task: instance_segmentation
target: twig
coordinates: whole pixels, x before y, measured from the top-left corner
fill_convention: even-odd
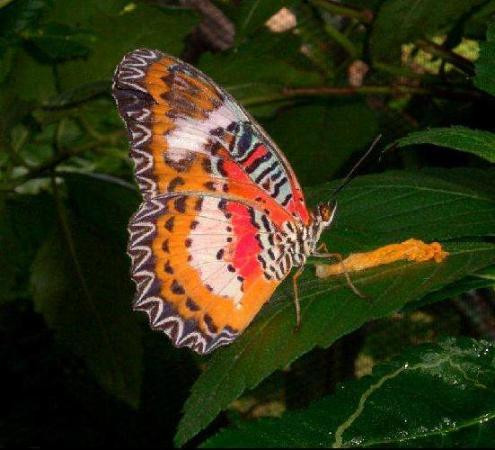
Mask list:
[[[12,191],[26,182],[39,177],[53,170],[61,163],[74,156],[97,147],[101,143],[97,142],[91,142],[79,147],[56,154],[56,155],[43,163],[28,170],[28,172],[20,177],[16,178],[12,180],[13,184],[11,185],[6,185],[2,186],[1,191]]]
[[[324,26],[325,31],[329,36],[329,37],[339,44],[352,58],[356,57],[357,51],[352,41],[344,34],[327,22]]]
[[[285,88],[278,92],[268,95],[249,98],[242,103],[247,106],[251,106],[270,103],[292,99],[314,97],[340,97],[360,95],[419,95],[453,99],[454,100],[476,100],[482,96],[477,91],[471,90],[460,90],[456,91],[437,88],[430,88],[402,85],[383,86],[370,85],[357,87],[350,86],[338,87],[325,86],[301,88]]]
[[[360,22],[368,24],[372,22],[374,18],[374,14],[372,10],[364,8],[359,8],[354,6],[343,4],[339,2],[332,0],[312,0],[313,4],[335,15],[339,15],[355,19]]]
[[[453,51],[433,42],[423,39],[421,39],[416,42],[417,46],[424,51],[440,58],[445,61],[450,63],[464,72],[470,76],[475,76],[475,71],[474,64],[470,61],[462,56],[454,52]]]

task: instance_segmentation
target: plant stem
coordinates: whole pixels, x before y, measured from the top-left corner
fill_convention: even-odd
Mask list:
[[[453,99],[456,100],[475,100],[481,96],[475,91],[456,91],[437,88],[428,88],[403,85],[381,86],[373,86],[368,86],[354,87],[350,86],[338,87],[322,86],[318,87],[296,88],[285,88],[280,92],[269,95],[246,99],[243,103],[246,106],[251,106],[269,103],[297,98],[318,97],[337,97],[359,95],[419,95]]]
[[[336,42],[353,58],[357,56],[357,51],[354,45],[351,40],[337,29],[327,22],[324,27],[325,31],[330,37],[332,39]]]
[[[342,4],[342,3],[332,0],[311,0],[314,5],[326,10],[330,13],[335,15],[339,15],[355,19],[360,22],[369,24],[373,21],[374,15],[373,11],[368,9],[362,9],[354,6]]]
[[[424,51],[438,57],[451,64],[458,68],[470,76],[474,76],[475,74],[474,64],[470,61],[462,56],[446,48],[441,45],[435,43],[424,39],[421,39],[416,42],[417,46]]]
[[[13,180],[11,185],[2,186],[1,191],[11,191],[28,181],[39,177],[56,168],[61,163],[65,161],[71,157],[83,152],[97,147],[100,144],[97,142],[91,142],[78,147],[55,154],[55,156],[41,164],[32,168],[24,175]]]

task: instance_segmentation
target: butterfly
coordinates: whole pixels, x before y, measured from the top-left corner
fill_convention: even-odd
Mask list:
[[[137,287],[133,307],[147,314],[152,329],[163,331],[177,347],[188,347],[200,354],[206,354],[235,340],[251,322],[282,281],[297,267],[299,275],[308,257],[317,254],[317,246],[321,233],[332,223],[336,208],[336,202],[319,203],[313,212],[307,208],[302,190],[286,157],[249,113],[207,76],[187,63],[156,50],[138,49],[126,55],[116,69],[113,81],[113,95],[128,131],[136,180],[143,198],[140,207],[130,220],[128,252],[131,259],[131,275]]]

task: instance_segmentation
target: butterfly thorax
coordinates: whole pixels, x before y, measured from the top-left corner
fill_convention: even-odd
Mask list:
[[[314,255],[317,251],[317,247],[322,233],[332,222],[337,204],[324,204],[318,206],[316,210],[311,214],[311,222],[307,225],[300,222],[291,221],[285,222],[281,230],[274,233],[268,236],[269,245],[265,247],[264,252],[260,256],[260,260],[264,266],[265,278],[281,280],[288,274],[293,267],[302,267],[306,262],[308,257]]]

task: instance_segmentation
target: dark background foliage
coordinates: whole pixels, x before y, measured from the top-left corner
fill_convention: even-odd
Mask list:
[[[2,369],[0,420],[0,446],[41,446],[46,445],[127,447],[185,445],[232,446],[428,445],[486,446],[493,443],[495,310],[493,284],[495,277],[495,194],[494,190],[495,28],[489,26],[495,15],[495,0],[286,0],[181,0],[0,0],[0,362]],[[258,120],[286,153],[312,204],[326,198],[379,133],[383,135],[379,148],[359,169],[359,176],[339,197],[340,211],[334,228],[323,237],[330,249],[342,252],[364,251],[412,237],[442,242],[451,254],[444,264],[397,264],[356,275],[353,281],[371,297],[371,303],[355,297],[340,279],[319,281],[309,268],[301,283],[304,328],[294,335],[290,284],[280,286],[274,298],[238,342],[206,359],[172,347],[166,338],[149,330],[144,318],[130,310],[133,291],[126,252],[126,223],[141,201],[133,180],[126,133],[109,92],[113,70],[125,53],[139,47],[158,48],[195,64],[235,96]]]

